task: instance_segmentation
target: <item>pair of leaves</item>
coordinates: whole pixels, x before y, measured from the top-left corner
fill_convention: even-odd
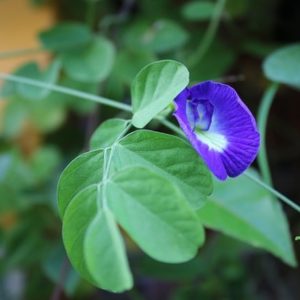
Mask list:
[[[118,144],[114,146],[114,155],[111,163],[111,167],[115,172],[119,170],[133,165],[138,166],[144,166],[176,183],[192,207],[198,208],[202,205],[206,195],[211,194],[211,178],[204,164],[192,148],[187,143],[176,137],[169,135],[145,130],[141,130],[133,133],[122,139]],[[79,191],[89,185],[100,182],[103,171],[103,159],[104,161],[103,149],[97,149],[83,154],[78,157],[71,163],[73,171],[67,171],[70,167],[65,170],[61,178],[59,190],[62,195],[59,206],[62,215],[69,202],[74,196]],[[92,147],[101,147],[110,145],[108,141],[101,140],[96,136],[112,132],[113,136],[112,126],[117,133],[117,127],[124,128],[120,119],[114,119],[106,122],[96,131],[91,140]],[[97,140],[99,144],[96,146]],[[78,173],[74,173],[77,169]]]
[[[97,149],[79,156],[66,168],[61,177],[59,185],[59,205],[60,213],[63,219],[63,236],[67,252],[74,267],[89,281],[102,288],[114,291],[121,291],[132,287],[132,279],[126,256],[124,243],[116,224],[121,225],[134,241],[149,255],[158,260],[166,262],[181,262],[192,258],[196,253],[198,247],[203,243],[204,235],[202,226],[195,213],[194,208],[202,204],[205,197],[211,190],[211,181],[209,173],[197,155],[190,146],[177,137],[149,131],[136,131],[115,143],[110,150]],[[115,120],[102,126],[104,132],[115,125],[121,129],[121,120]],[[102,177],[108,163],[110,167],[108,178]],[[92,146],[99,140],[96,135],[102,132],[98,130],[92,140]],[[108,159],[106,151],[111,151]]]
[[[170,135],[152,132],[153,131],[142,130],[129,135],[115,146],[115,156],[118,158],[112,163],[112,168],[120,169],[132,165],[143,165],[173,182],[177,185],[185,196],[187,200],[193,208],[199,208],[206,201],[206,196],[212,192],[211,178],[204,164],[194,150],[187,143],[176,137]],[[111,146],[113,142],[126,127],[127,121],[120,119],[110,119],[102,124],[95,132],[91,138],[91,149],[102,148]]]

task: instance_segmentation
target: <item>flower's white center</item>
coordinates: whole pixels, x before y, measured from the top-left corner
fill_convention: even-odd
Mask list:
[[[213,132],[207,131],[200,131],[196,130],[195,133],[197,137],[200,141],[208,146],[210,150],[214,150],[218,152],[224,152],[228,144],[228,142],[225,136],[221,134]]]

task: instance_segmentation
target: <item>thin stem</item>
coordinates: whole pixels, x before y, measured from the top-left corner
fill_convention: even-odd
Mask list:
[[[55,85],[50,84],[46,84],[39,81],[28,79],[22,77],[0,73],[0,78],[20,83],[22,83],[38,87],[46,88],[50,90],[62,93],[71,95],[88,100],[94,101],[102,104],[123,110],[128,112],[132,111],[130,106],[126,104],[120,103],[113,100],[101,97],[71,89]],[[293,208],[300,213],[300,206],[299,206],[291,200],[274,189],[267,184],[260,180],[254,177],[246,171],[245,173],[250,179],[269,191],[288,205]],[[159,116],[155,118],[158,120],[165,126],[179,135],[184,136],[181,130],[176,126],[169,121]]]
[[[279,192],[264,182],[250,174],[247,170],[244,174],[250,179],[267,190],[273,194],[285,203],[297,211],[300,212],[300,206],[298,205],[290,199]],[[181,130],[176,126],[167,120],[166,120],[162,118],[157,118],[162,124],[179,135],[184,136]]]
[[[158,117],[160,116],[156,117],[157,120],[166,127],[168,128],[179,135],[179,136],[184,137],[185,137],[185,136],[179,127],[178,127],[163,117]]]
[[[65,94],[74,96],[80,98],[86,99],[92,101],[119,109],[129,112],[131,112],[131,108],[129,105],[122,103],[106,98],[95,95],[88,93],[83,92],[73,89],[43,82],[19,76],[13,75],[9,75],[4,73],[0,73],[0,79],[3,79],[19,83],[26,84],[37,87]]]
[[[21,49],[12,50],[8,51],[0,52],[0,59],[4,59],[11,58],[18,56],[22,56],[36,54],[44,51],[45,50],[41,47],[37,48],[33,48]]]
[[[262,176],[264,180],[268,185],[272,186],[272,181],[270,169],[268,163],[267,153],[266,146],[266,132],[267,120],[270,110],[273,101],[276,93],[278,91],[279,85],[278,83],[272,83],[268,88],[264,94],[260,105],[258,111],[258,115],[257,119],[258,127],[261,137],[261,141],[260,150],[258,156],[258,163]]]
[[[214,12],[208,27],[201,42],[199,46],[194,52],[189,61],[189,64],[191,67],[196,65],[203,57],[204,56],[211,45],[217,32],[218,27],[221,19],[223,10],[226,2],[226,0],[219,0],[216,4]]]
[[[92,29],[93,29],[95,22],[97,9],[96,11],[97,1],[98,0],[87,0],[86,20],[86,24]]]
[[[276,190],[274,189],[270,186],[246,171],[244,174],[250,179],[270,192],[275,196],[291,207],[298,212],[300,212],[300,206],[298,205],[290,199]]]

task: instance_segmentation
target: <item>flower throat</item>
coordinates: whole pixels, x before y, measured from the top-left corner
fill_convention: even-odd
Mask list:
[[[188,121],[192,129],[196,132],[207,131],[210,127],[212,119],[214,108],[214,107],[210,102],[209,100],[205,99],[189,99],[187,103],[186,109],[186,113]]]

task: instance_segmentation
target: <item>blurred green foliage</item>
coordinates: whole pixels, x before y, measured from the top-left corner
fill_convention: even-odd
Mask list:
[[[24,299],[47,299],[58,294],[63,299],[177,299],[297,299],[300,290],[294,283],[299,273],[293,272],[257,249],[209,231],[206,245],[195,259],[187,263],[171,265],[156,262],[142,254],[131,240],[126,240],[131,265],[137,286],[134,291],[116,296],[97,290],[82,280],[69,264],[61,240],[61,226],[56,205],[56,187],[59,175],[68,162],[83,149],[87,150],[89,137],[97,124],[113,116],[120,117],[125,114],[79,98],[24,84],[5,82],[0,93],[4,103],[1,132],[0,179],[0,259],[0,298],[5,300]],[[264,72],[268,79],[299,88],[299,45],[285,47],[273,53],[274,49],[286,44],[299,41],[298,18],[293,18],[283,26],[280,22],[286,21],[285,10],[296,10],[297,6],[290,1],[254,0],[228,0],[222,13],[218,30],[204,55],[193,66],[189,66],[189,58],[201,44],[214,12],[216,1],[127,0],[121,1],[63,0],[53,1],[60,19],[60,23],[39,34],[41,47],[52,54],[54,59],[44,70],[31,60],[14,71],[16,75],[95,94],[115,98],[119,101],[128,102],[130,84],[139,70],[145,65],[158,59],[169,58],[179,60],[190,68],[192,82],[213,79],[227,82],[240,80],[240,74],[250,74],[256,66],[260,75],[254,78],[256,88],[266,87],[266,81],[260,68],[262,59],[272,53],[264,62]],[[246,184],[249,200],[238,195],[240,186],[226,191],[226,198],[231,201],[234,212],[240,209],[245,216],[245,220],[231,218],[232,225],[219,218],[219,227],[206,225],[254,245],[263,247],[282,257],[292,265],[294,260],[289,239],[276,239],[271,224],[260,225],[251,207],[244,207],[241,202],[252,205],[251,196],[265,209],[272,203],[268,194],[255,190],[257,195],[249,194],[255,189]],[[274,222],[285,231],[287,226],[280,207],[276,209],[278,215]],[[216,204],[224,191],[217,188],[216,198],[210,205]],[[52,1],[34,0],[27,3],[41,5]],[[246,225],[249,235],[243,237],[240,228]],[[266,230],[270,240],[261,237],[261,229]],[[23,275],[17,281],[15,274]],[[256,103],[248,103],[254,107]]]

